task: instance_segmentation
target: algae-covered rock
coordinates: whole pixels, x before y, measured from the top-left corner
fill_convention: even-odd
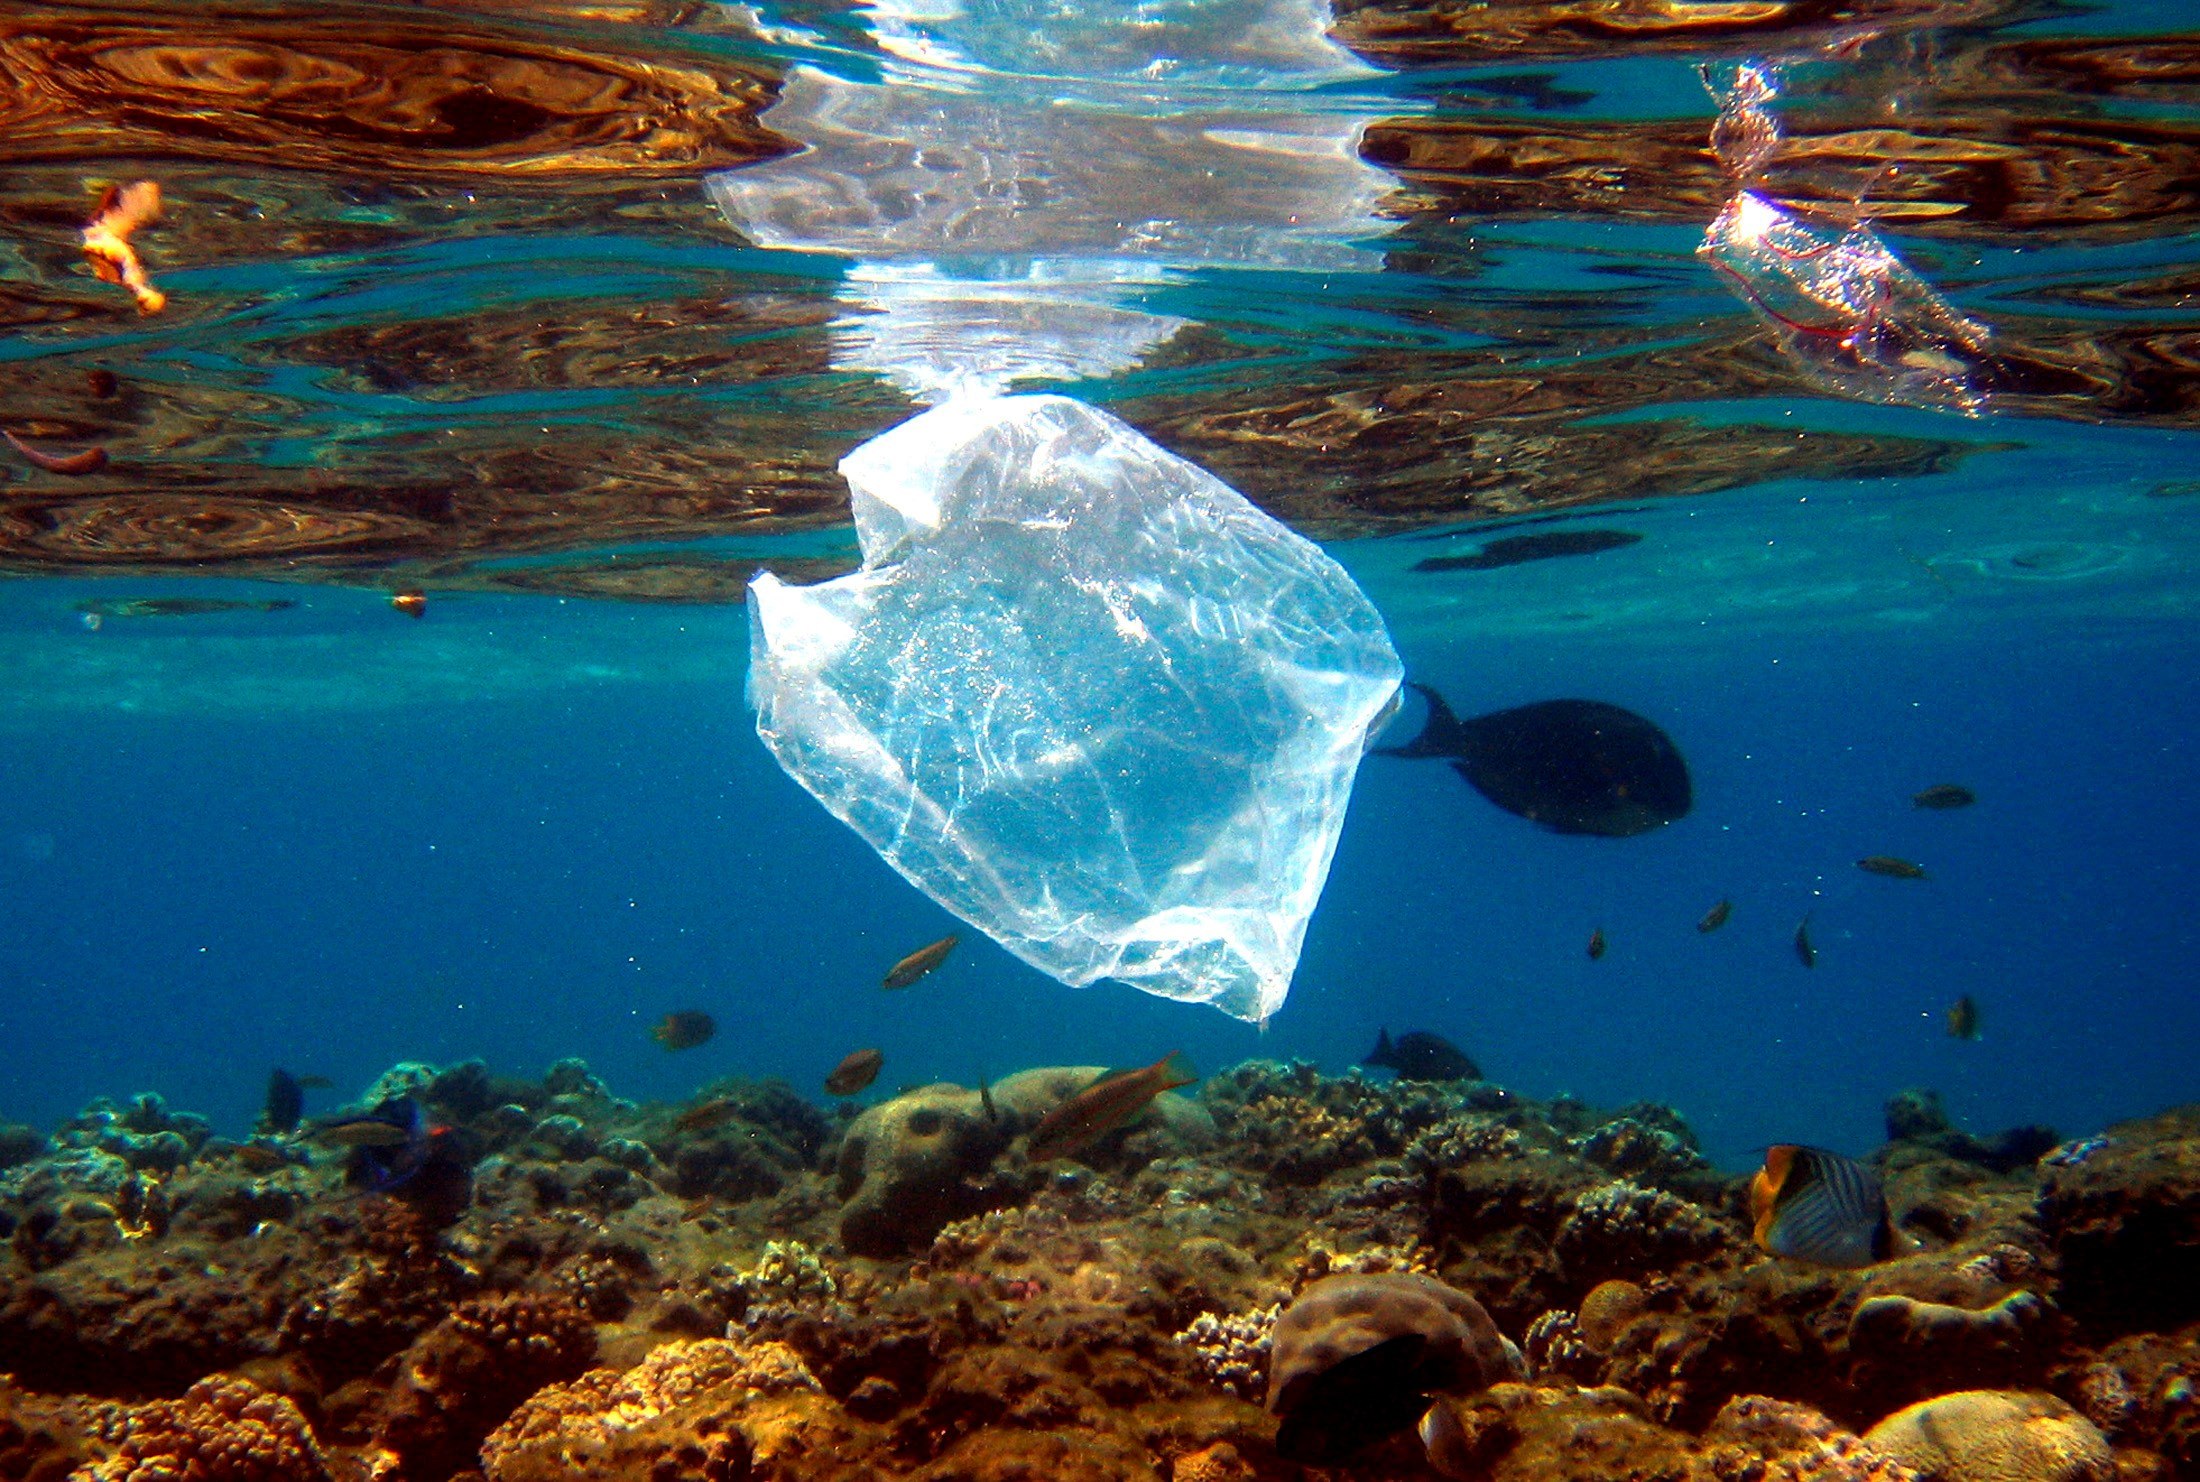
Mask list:
[[[2044,1393],[1974,1390],[1947,1394],[1906,1407],[1876,1424],[1864,1437],[1873,1448],[1903,1463],[1929,1482],[2114,1482],[2117,1472],[2114,1454],[2099,1430],[2064,1401]]]
[[[1411,1273],[1331,1276],[1312,1283],[1278,1319],[1273,1337],[1266,1407],[1280,1418],[1277,1453],[1293,1460],[1330,1463],[1416,1423],[1437,1393],[1466,1395],[1516,1376],[1515,1363],[1493,1321],[1474,1298],[1429,1277]]]
[[[986,1178],[995,1158],[1007,1147],[1013,1131],[1004,1119],[988,1116],[979,1093],[943,1083],[917,1089],[867,1109],[850,1125],[841,1145],[837,1168],[842,1207],[839,1229],[843,1244],[855,1255],[886,1256],[921,1248],[948,1223],[999,1205],[1008,1193]]]

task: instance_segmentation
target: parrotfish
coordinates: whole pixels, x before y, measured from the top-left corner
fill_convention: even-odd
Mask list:
[[[1875,1171],[1843,1155],[1808,1146],[1778,1145],[1768,1148],[1764,1166],[1752,1180],[1749,1191],[1754,1241],[1769,1254],[1829,1267],[1858,1269],[1904,1252],[1905,1243],[1892,1226],[1881,1178]]]
[[[667,1050],[678,1051],[699,1047],[714,1037],[716,1030],[715,1020],[708,1013],[698,1010],[683,1010],[669,1013],[650,1030],[651,1037]]]
[[[825,1079],[825,1088],[832,1095],[846,1097],[858,1094],[874,1082],[883,1065],[883,1052],[875,1048],[857,1050],[846,1056]]]
[[[1471,1058],[1446,1039],[1432,1033],[1416,1031],[1406,1033],[1393,1040],[1385,1029],[1380,1032],[1377,1044],[1361,1064],[1366,1066],[1391,1069],[1401,1081],[1480,1080],[1482,1074]]]
[[[1195,1082],[1198,1076],[1180,1053],[1173,1053],[1145,1068],[1106,1073],[1047,1113],[1031,1133],[1026,1153],[1033,1163],[1078,1153],[1129,1121],[1163,1092]]]
[[[1428,714],[1420,734],[1402,746],[1378,748],[1378,754],[1411,758],[1446,757],[1465,780],[1496,806],[1557,833],[1624,837],[1648,832],[1686,815],[1692,806],[1692,787],[1685,761],[1669,737],[1648,719],[1604,702],[1570,699],[1545,701],[1461,721],[1433,688],[1409,685],[1427,701]]]
[[[1943,783],[1923,790],[1913,796],[1913,805],[1920,808],[1939,810],[1955,809],[1972,805],[1976,800],[1976,794],[1970,789],[1959,784]]]
[[[1885,877],[1910,880],[1923,880],[1928,877],[1923,867],[1911,861],[1894,856],[1875,855],[1862,858],[1856,862],[1859,869]]]
[[[959,943],[959,934],[952,933],[921,948],[895,963],[884,976],[882,987],[891,990],[907,988],[940,966]]]

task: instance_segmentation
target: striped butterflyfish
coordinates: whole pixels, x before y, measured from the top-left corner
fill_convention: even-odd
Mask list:
[[[1767,1149],[1765,1164],[1750,1183],[1750,1201],[1755,1242],[1769,1254],[1829,1267],[1859,1268],[1883,1261],[1898,1253],[1901,1245],[1890,1219],[1882,1181],[1876,1171],[1840,1154],[1809,1146],[1777,1145]]]

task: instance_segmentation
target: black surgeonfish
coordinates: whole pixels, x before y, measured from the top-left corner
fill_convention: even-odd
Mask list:
[[[1769,1254],[1830,1267],[1855,1268],[1871,1265],[1903,1253],[1907,1243],[1896,1233],[1889,1215],[1882,1180],[1873,1169],[1837,1153],[1809,1146],[1777,1145],[1768,1149],[1764,1166],[1754,1177],[1749,1189],[1754,1241]]]
[[[296,1131],[302,1118],[304,1106],[304,1087],[298,1079],[282,1068],[275,1068],[270,1075],[264,1107],[259,1124],[262,1131],[279,1134],[288,1134]]]
[[[1491,570],[1543,560],[1598,553],[1639,543],[1643,538],[1639,533],[1607,528],[1592,528],[1503,537],[1489,541],[1472,554],[1424,558],[1411,567],[1415,572],[1439,572],[1459,570]]]
[[[1391,1069],[1400,1081],[1479,1080],[1482,1073],[1469,1056],[1441,1036],[1423,1031],[1406,1032],[1393,1040],[1385,1028],[1381,1031],[1375,1047],[1361,1063],[1365,1066]]]
[[[1668,736],[1652,722],[1625,709],[1598,701],[1568,699],[1545,701],[1461,721],[1436,691],[1418,683],[1409,686],[1425,698],[1429,713],[1420,734],[1402,746],[1378,748],[1379,754],[1413,758],[1446,757],[1469,784],[1499,807],[1558,833],[1626,837],[1647,832],[1687,815],[1692,805],[1692,787],[1685,761]]]

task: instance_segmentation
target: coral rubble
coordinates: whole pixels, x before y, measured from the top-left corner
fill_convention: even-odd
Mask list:
[[[232,1140],[152,1097],[96,1102],[49,1137],[9,1128],[0,1212],[0,1478],[415,1479],[1113,1479],[1311,1482],[1446,1475],[1496,1482],[2110,1482],[2191,1482],[2200,1472],[2200,1113],[2176,1112],[2017,1160],[2042,1131],[1979,1139],[1952,1129],[1929,1094],[1898,1097],[1877,1164],[1913,1253],[1854,1272],[1801,1267],[1766,1256],[1749,1241],[1739,1178],[1709,1168],[1685,1125],[1662,1108],[1531,1102],[1487,1082],[1386,1082],[1261,1061],[1226,1070],[1071,1158],[1033,1163],[1028,1133],[1098,1068],[1043,1066],[982,1090],[925,1086],[836,1119],[781,1085],[722,1081],[685,1108],[630,1104],[571,1060],[528,1082],[468,1064],[396,1066],[358,1100],[413,1096],[442,1128],[462,1179],[435,1194],[350,1188],[343,1153],[302,1132]]]

